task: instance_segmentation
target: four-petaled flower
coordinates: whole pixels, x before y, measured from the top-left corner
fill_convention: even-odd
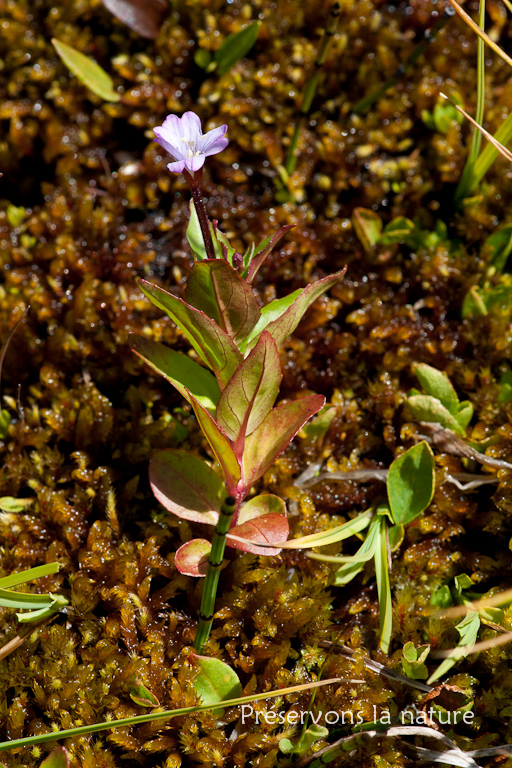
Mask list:
[[[192,174],[202,168],[206,157],[220,152],[225,149],[229,142],[225,135],[229,126],[223,125],[209,131],[203,135],[200,118],[194,113],[189,111],[184,113],[181,118],[175,115],[169,115],[165,120],[162,126],[154,129],[156,140],[175,160],[167,166],[171,172],[180,173],[185,170]]]

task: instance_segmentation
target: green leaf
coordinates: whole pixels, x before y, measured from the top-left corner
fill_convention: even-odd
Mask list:
[[[29,507],[34,502],[34,498],[27,498],[19,499],[9,496],[4,497],[0,497],[0,510],[5,512],[18,513],[23,511]]]
[[[56,51],[64,63],[72,73],[78,77],[80,81],[98,96],[106,101],[115,102],[119,101],[121,97],[113,88],[113,82],[110,76],[94,61],[88,57],[60,40],[56,38],[52,38],[52,43]]]
[[[365,540],[356,554],[358,561],[350,562],[340,568],[336,571],[334,585],[337,586],[343,586],[350,582],[364,567],[364,563],[373,558],[380,541],[380,527],[382,518],[379,516],[374,516],[371,521],[369,530]],[[361,560],[361,556],[364,556],[364,560]]]
[[[199,221],[193,200],[190,200],[189,206],[190,214],[189,223],[186,232],[186,236],[194,258],[199,261],[204,260],[208,258]]]
[[[147,297],[157,306],[165,312],[180,328],[203,361],[212,368],[221,386],[225,386],[242,360],[242,357],[228,334],[203,312],[190,306],[180,299],[158,287],[144,280],[140,280],[139,285]]]
[[[471,611],[467,615],[456,627],[461,637],[458,645],[430,677],[427,682],[430,685],[448,672],[460,658],[466,657],[476,642],[480,625],[480,618],[477,612]]]
[[[46,608],[57,602],[63,605],[67,604],[67,600],[59,595],[49,594],[38,594],[15,592],[8,589],[0,589],[0,606],[12,609],[21,610],[31,610],[35,608]]]
[[[397,243],[406,243],[416,228],[415,224],[410,219],[400,216],[389,222],[384,228],[378,242],[383,245],[389,245]]]
[[[415,420],[441,424],[444,427],[452,430],[458,434],[463,435],[464,431],[459,422],[440,402],[437,398],[427,395],[415,395],[407,397],[406,403],[407,409]]]
[[[512,224],[507,224],[498,231],[489,236],[484,243],[482,250],[482,257],[494,268],[496,272],[501,272],[505,266],[509,256],[512,251]]]
[[[456,419],[459,424],[464,431],[469,424],[472,418],[474,410],[473,405],[468,401],[464,401],[460,404],[458,413],[456,415]]]
[[[334,274],[308,285],[288,308],[277,319],[273,320],[264,328],[271,334],[279,348],[287,338],[296,328],[305,313],[312,303],[335,284],[345,275],[346,268]],[[254,347],[254,341],[247,345],[247,349]]]
[[[447,410],[455,417],[459,410],[459,399],[447,375],[444,373],[426,364],[418,363],[412,366],[415,374],[419,380],[426,394],[438,399]]]
[[[210,318],[215,321],[237,346],[244,342],[260,318],[260,308],[250,285],[224,260],[208,260],[201,262],[197,262],[190,271],[185,292],[185,299],[192,307],[203,312]]]
[[[210,445],[215,456],[221,465],[225,475],[229,495],[236,495],[237,486],[241,475],[240,466],[236,458],[232,448],[225,435],[217,424],[206,410],[198,403],[192,400],[192,405],[197,419],[202,430]]]
[[[205,539],[194,539],[185,543],[176,551],[174,563],[178,571],[183,574],[194,577],[204,577],[207,575],[208,565],[212,547],[211,542]]]
[[[450,588],[445,584],[433,593],[430,599],[430,604],[437,606],[442,609],[445,609],[453,605],[453,599],[451,593]]]
[[[129,692],[130,698],[138,705],[151,708],[159,706],[159,700],[143,683],[140,679],[136,678],[130,683]]]
[[[273,408],[260,425],[246,440],[243,455],[243,477],[244,487],[248,488],[271,467],[277,457],[287,446],[305,422],[322,408],[325,403],[325,398],[321,395],[312,395]]]
[[[202,69],[206,69],[212,61],[211,53],[207,50],[202,48],[197,48],[194,54],[194,63]]]
[[[246,269],[244,270],[243,275],[251,284],[259,269],[273,249],[281,239],[294,225],[284,225],[274,233],[261,241],[253,250],[246,253],[244,257],[244,266],[246,265],[245,258],[249,261]]]
[[[240,511],[237,523],[241,524],[254,519],[271,514],[278,514],[286,516],[286,506],[284,501],[279,497],[273,494],[261,494],[252,498],[244,503]]]
[[[216,524],[221,506],[227,495],[226,487],[219,475],[200,458],[184,450],[163,449],[155,452],[150,460],[149,471],[149,478],[152,490],[158,501],[168,510],[180,518],[213,525]]]
[[[355,208],[351,219],[354,230],[358,238],[367,252],[371,252],[373,248],[379,241],[383,227],[383,222],[376,212],[372,210],[363,208]]]
[[[432,116],[435,128],[439,133],[446,134],[452,125],[460,125],[464,120],[464,116],[458,112],[454,105],[444,101],[442,103],[438,102],[435,106],[433,110]],[[461,107],[463,104],[462,100],[458,94],[451,94],[450,98]]]
[[[282,549],[303,549],[311,547],[317,547],[326,546],[346,539],[362,531],[369,525],[371,518],[371,513],[366,511],[344,524],[328,530],[291,540],[282,545]],[[315,553],[307,553],[313,559],[321,559],[322,556]]]
[[[385,516],[379,516],[377,519],[379,523],[378,541],[374,554],[380,618],[380,647],[384,654],[388,654],[392,631],[392,605],[389,575],[388,552],[387,523]]]
[[[430,650],[430,645],[420,646],[417,650],[412,642],[407,642],[403,648],[403,655],[401,661],[404,674],[411,679],[418,679],[423,680],[428,677],[428,671],[425,662]],[[422,652],[418,655],[418,650]]]
[[[63,747],[57,747],[49,754],[41,764],[39,768],[69,768],[70,764],[68,751]]]
[[[0,589],[9,589],[36,579],[56,573],[60,570],[61,564],[57,562],[53,562],[48,564],[47,564],[12,574],[8,576],[0,578]]]
[[[284,754],[296,754],[299,756],[308,752],[313,744],[320,739],[325,739],[325,737],[329,735],[328,729],[320,725],[312,724],[301,734],[296,744],[295,744],[285,737],[279,741],[279,749]]]
[[[408,450],[392,462],[388,473],[387,484],[388,495],[393,521],[400,525],[407,525],[424,512],[429,505],[433,497],[435,485],[435,470],[433,454],[427,442],[423,441]]]
[[[191,654],[190,661],[194,667],[199,668],[199,674],[194,677],[192,684],[202,704],[209,705],[220,703],[225,700],[239,697],[242,691],[242,687],[238,677],[232,668],[218,659]],[[221,706],[212,711],[213,716],[219,718],[224,714],[224,710]]]
[[[481,295],[477,286],[472,286],[464,298],[461,310],[461,314],[462,318],[477,317],[487,316],[488,312],[484,299]]]
[[[319,413],[316,417],[306,424],[303,428],[300,436],[305,438],[313,442],[321,441],[327,432],[337,412],[337,408],[335,407],[326,405]]]
[[[21,613],[16,613],[17,618],[20,623],[28,623],[41,620],[51,616],[55,613],[59,611],[61,607],[68,604],[67,600],[61,596],[53,595],[54,600],[48,606],[44,606],[37,610],[31,610],[26,613],[20,614]]]
[[[229,439],[235,443],[234,447],[235,455],[241,460],[245,440],[262,422],[268,415],[278,394],[282,376],[279,353],[273,338],[267,332],[263,332],[260,337],[256,346],[238,368],[222,392],[218,403],[216,421]]]
[[[460,596],[463,590],[471,589],[474,585],[469,575],[465,574],[461,574],[456,576],[454,580],[454,587],[456,594]]]
[[[244,28],[228,36],[215,54],[214,59],[217,65],[218,75],[222,75],[229,71],[238,61],[245,57],[254,45],[258,37],[260,25],[260,21],[255,21]]]
[[[291,306],[304,289],[298,289],[287,296],[274,300],[267,305],[261,308],[261,314],[259,319],[246,340],[245,343],[240,345],[240,350],[243,354],[247,348],[251,348],[251,343],[258,339],[260,335],[270,323],[282,316],[285,311]]]
[[[190,403],[190,394],[214,417],[217,405],[220,395],[220,389],[216,379],[209,371],[184,354],[178,353],[162,344],[131,333],[128,338],[132,350],[152,368],[167,379],[180,393]]]

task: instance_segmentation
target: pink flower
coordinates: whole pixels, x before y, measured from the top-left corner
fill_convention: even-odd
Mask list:
[[[185,170],[192,174],[203,166],[207,156],[216,154],[224,150],[230,141],[225,136],[228,126],[223,125],[209,131],[203,136],[199,117],[195,113],[188,111],[180,118],[175,115],[169,115],[165,120],[162,126],[154,129],[157,142],[174,158],[175,162],[169,163],[167,167],[171,172],[180,173]]]

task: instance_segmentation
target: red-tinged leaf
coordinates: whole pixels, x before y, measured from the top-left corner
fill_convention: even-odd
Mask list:
[[[170,4],[165,0],[101,0],[102,4],[119,20],[142,37],[149,39],[155,39],[158,35],[161,26],[170,11]]]
[[[344,276],[346,268],[307,286],[300,294],[289,308],[279,317],[266,326],[266,330],[271,334],[279,348],[290,334],[294,331],[305,313],[312,303],[330,288]],[[255,342],[253,341],[247,345],[247,349],[253,348]]]
[[[54,749],[45,759],[41,764],[39,768],[69,768],[70,763],[69,760],[69,752],[62,746]]]
[[[285,516],[281,514],[268,514],[248,521],[238,525],[231,529],[226,538],[226,545],[240,550],[263,556],[274,556],[282,550],[270,550],[267,548],[249,542],[264,542],[275,545],[285,542],[289,533],[289,527],[288,522]],[[250,541],[245,542],[232,540],[230,535],[234,535]]]
[[[256,518],[272,514],[278,514],[286,516],[286,506],[284,501],[278,496],[271,494],[262,494],[252,498],[243,504],[238,517],[238,524],[240,525]]]
[[[199,673],[193,678],[193,686],[202,704],[215,704],[229,699],[238,698],[243,690],[238,677],[231,667],[218,659],[191,654],[189,659],[193,666],[199,668]],[[221,707],[212,710],[213,717],[221,717],[225,710]]]
[[[216,524],[221,506],[227,495],[227,490],[221,478],[199,457],[182,450],[165,449],[156,451],[151,458],[149,468],[149,478],[152,491],[159,502],[168,510],[180,518],[212,525]]]
[[[190,305],[203,312],[224,330],[237,346],[245,340],[260,317],[260,309],[251,287],[236,271],[227,261],[217,259],[196,262],[190,271],[185,292],[185,299]]]
[[[207,571],[209,558],[211,550],[211,542],[204,539],[194,539],[187,542],[178,549],[175,555],[175,565],[178,571],[185,575],[196,577],[205,577]]]
[[[159,700],[143,683],[139,678],[134,677],[130,683],[129,694],[131,699],[140,706],[149,707],[151,708],[159,706]]]
[[[229,439],[235,443],[235,456],[242,457],[245,438],[255,430],[269,413],[277,396],[282,377],[279,353],[276,345],[270,334],[264,331],[261,335],[256,346],[249,355],[241,364],[222,392],[217,406],[216,417],[217,422]]]
[[[248,488],[271,467],[277,457],[284,450],[307,420],[321,409],[325,403],[325,397],[321,395],[312,395],[301,399],[280,405],[272,410],[258,428],[247,438],[243,456],[243,479],[244,487]]]
[[[213,369],[221,388],[225,386],[242,360],[242,356],[227,333],[213,320],[203,312],[189,305],[180,299],[157,286],[140,279],[139,284],[142,290],[150,300],[167,314],[178,325],[202,360]]]
[[[189,393],[212,415],[215,415],[217,403],[220,396],[220,390],[217,381],[210,371],[204,368],[186,356],[171,349],[162,344],[132,333],[128,336],[132,350],[152,368],[163,376],[190,402]]]
[[[264,239],[256,248],[247,272],[247,282],[251,283],[253,280],[259,269],[274,247],[289,229],[293,228],[294,225],[284,225],[272,235]]]
[[[236,495],[236,488],[241,476],[241,469],[231,446],[226,436],[207,411],[196,401],[192,397],[192,405],[197,419],[202,430],[210,445],[215,456],[221,465],[224,472],[229,495]]]

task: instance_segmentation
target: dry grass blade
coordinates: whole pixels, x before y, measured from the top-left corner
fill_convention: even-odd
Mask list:
[[[435,614],[435,618],[455,618],[466,615],[468,613],[474,611],[478,612],[488,607],[494,607],[506,604],[512,602],[512,588],[508,590],[478,601],[471,602],[467,601],[465,605],[456,606],[446,609]]]
[[[485,129],[480,125],[464,110],[450,99],[444,93],[440,93],[440,96],[450,102],[457,110],[460,113],[473,124],[492,145],[508,160],[512,163],[512,153],[498,141]]]
[[[512,631],[505,634],[497,636],[488,640],[477,643],[471,646],[463,646],[464,655],[468,655],[489,649],[490,648],[500,646],[512,641]],[[447,658],[461,649],[461,645],[454,648],[442,651],[437,651],[432,653],[431,656],[435,658]]]
[[[456,12],[477,35],[488,44],[491,49],[495,51],[505,62],[512,66],[512,59],[484,32],[480,28],[455,0],[448,0]]]

